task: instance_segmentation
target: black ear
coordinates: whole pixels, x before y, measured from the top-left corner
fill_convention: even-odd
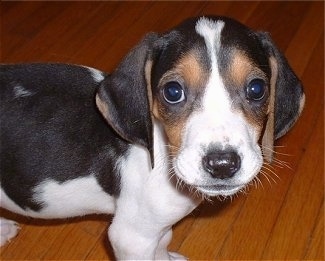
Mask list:
[[[288,132],[294,124],[300,115],[304,106],[305,98],[302,85],[300,81],[291,68],[283,54],[281,53],[272,41],[270,37],[267,33],[258,33],[259,37],[264,47],[271,57],[273,56],[277,63],[277,77],[275,87],[275,106],[274,110],[275,118],[275,127],[274,134],[276,139],[280,138]]]
[[[268,118],[262,140],[262,147],[264,156],[267,161],[271,162],[273,157],[273,144],[274,140],[280,138],[288,132],[294,124],[300,115],[304,106],[305,98],[302,85],[301,83],[289,65],[285,57],[277,48],[267,33],[256,33],[269,57],[269,63],[271,70],[270,97]]]
[[[104,117],[115,131],[124,139],[130,142],[145,146],[150,152],[152,166],[153,168],[153,125],[151,117],[151,95],[150,84],[146,78],[146,68],[147,64],[151,64],[151,52],[153,44],[158,37],[156,34],[152,33],[147,35],[138,45],[129,52],[119,65],[115,71],[102,82],[100,87],[96,96],[96,102],[97,106]]]

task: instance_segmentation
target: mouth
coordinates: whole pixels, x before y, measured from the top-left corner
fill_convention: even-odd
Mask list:
[[[230,196],[237,193],[238,192],[243,188],[246,186],[242,185],[235,186],[227,185],[208,185],[206,186],[196,186],[196,189],[205,194],[209,196]]]

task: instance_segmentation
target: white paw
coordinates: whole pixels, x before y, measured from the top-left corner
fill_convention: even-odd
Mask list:
[[[186,257],[175,252],[168,252],[170,259],[170,260],[179,261],[184,261],[189,259],[187,258]]]
[[[19,228],[18,224],[16,222],[2,218],[0,218],[0,246],[3,246],[8,242],[14,237],[17,235]]]

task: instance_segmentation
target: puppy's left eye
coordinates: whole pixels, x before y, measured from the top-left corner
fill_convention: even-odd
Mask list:
[[[171,104],[175,104],[179,103],[184,100],[185,100],[185,96],[183,88],[178,82],[168,82],[164,87],[162,93],[163,91],[163,96],[166,102],[170,103]]]
[[[246,89],[246,96],[249,100],[258,101],[262,100],[264,98],[266,91],[266,86],[265,82],[261,79],[253,79],[248,85]]]

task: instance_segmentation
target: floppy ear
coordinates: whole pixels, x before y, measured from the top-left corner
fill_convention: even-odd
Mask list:
[[[297,120],[301,113],[304,106],[305,98],[302,85],[301,83],[289,65],[285,57],[274,44],[267,33],[258,33],[258,36],[270,58],[269,60],[272,73],[271,82],[269,113],[264,135],[262,139],[263,152],[267,161],[272,161],[273,155],[273,141],[285,135],[291,128]]]
[[[271,68],[270,90],[270,94],[268,112],[268,118],[265,126],[264,133],[262,139],[262,145],[263,155],[265,159],[269,162],[271,162],[273,158],[274,145],[275,133],[274,135],[275,127],[275,94],[276,84],[278,76],[278,68],[276,59],[272,55],[269,59],[270,68]]]
[[[153,126],[151,116],[151,110],[150,106],[151,102],[151,90],[148,90],[150,83],[147,83],[145,68],[147,63],[149,63],[153,44],[158,37],[156,34],[152,33],[147,35],[138,45],[129,52],[119,65],[115,71],[102,82],[96,95],[96,103],[99,110],[110,125],[122,138],[132,143],[135,143],[146,147],[150,154],[152,166],[154,161],[153,156]]]

